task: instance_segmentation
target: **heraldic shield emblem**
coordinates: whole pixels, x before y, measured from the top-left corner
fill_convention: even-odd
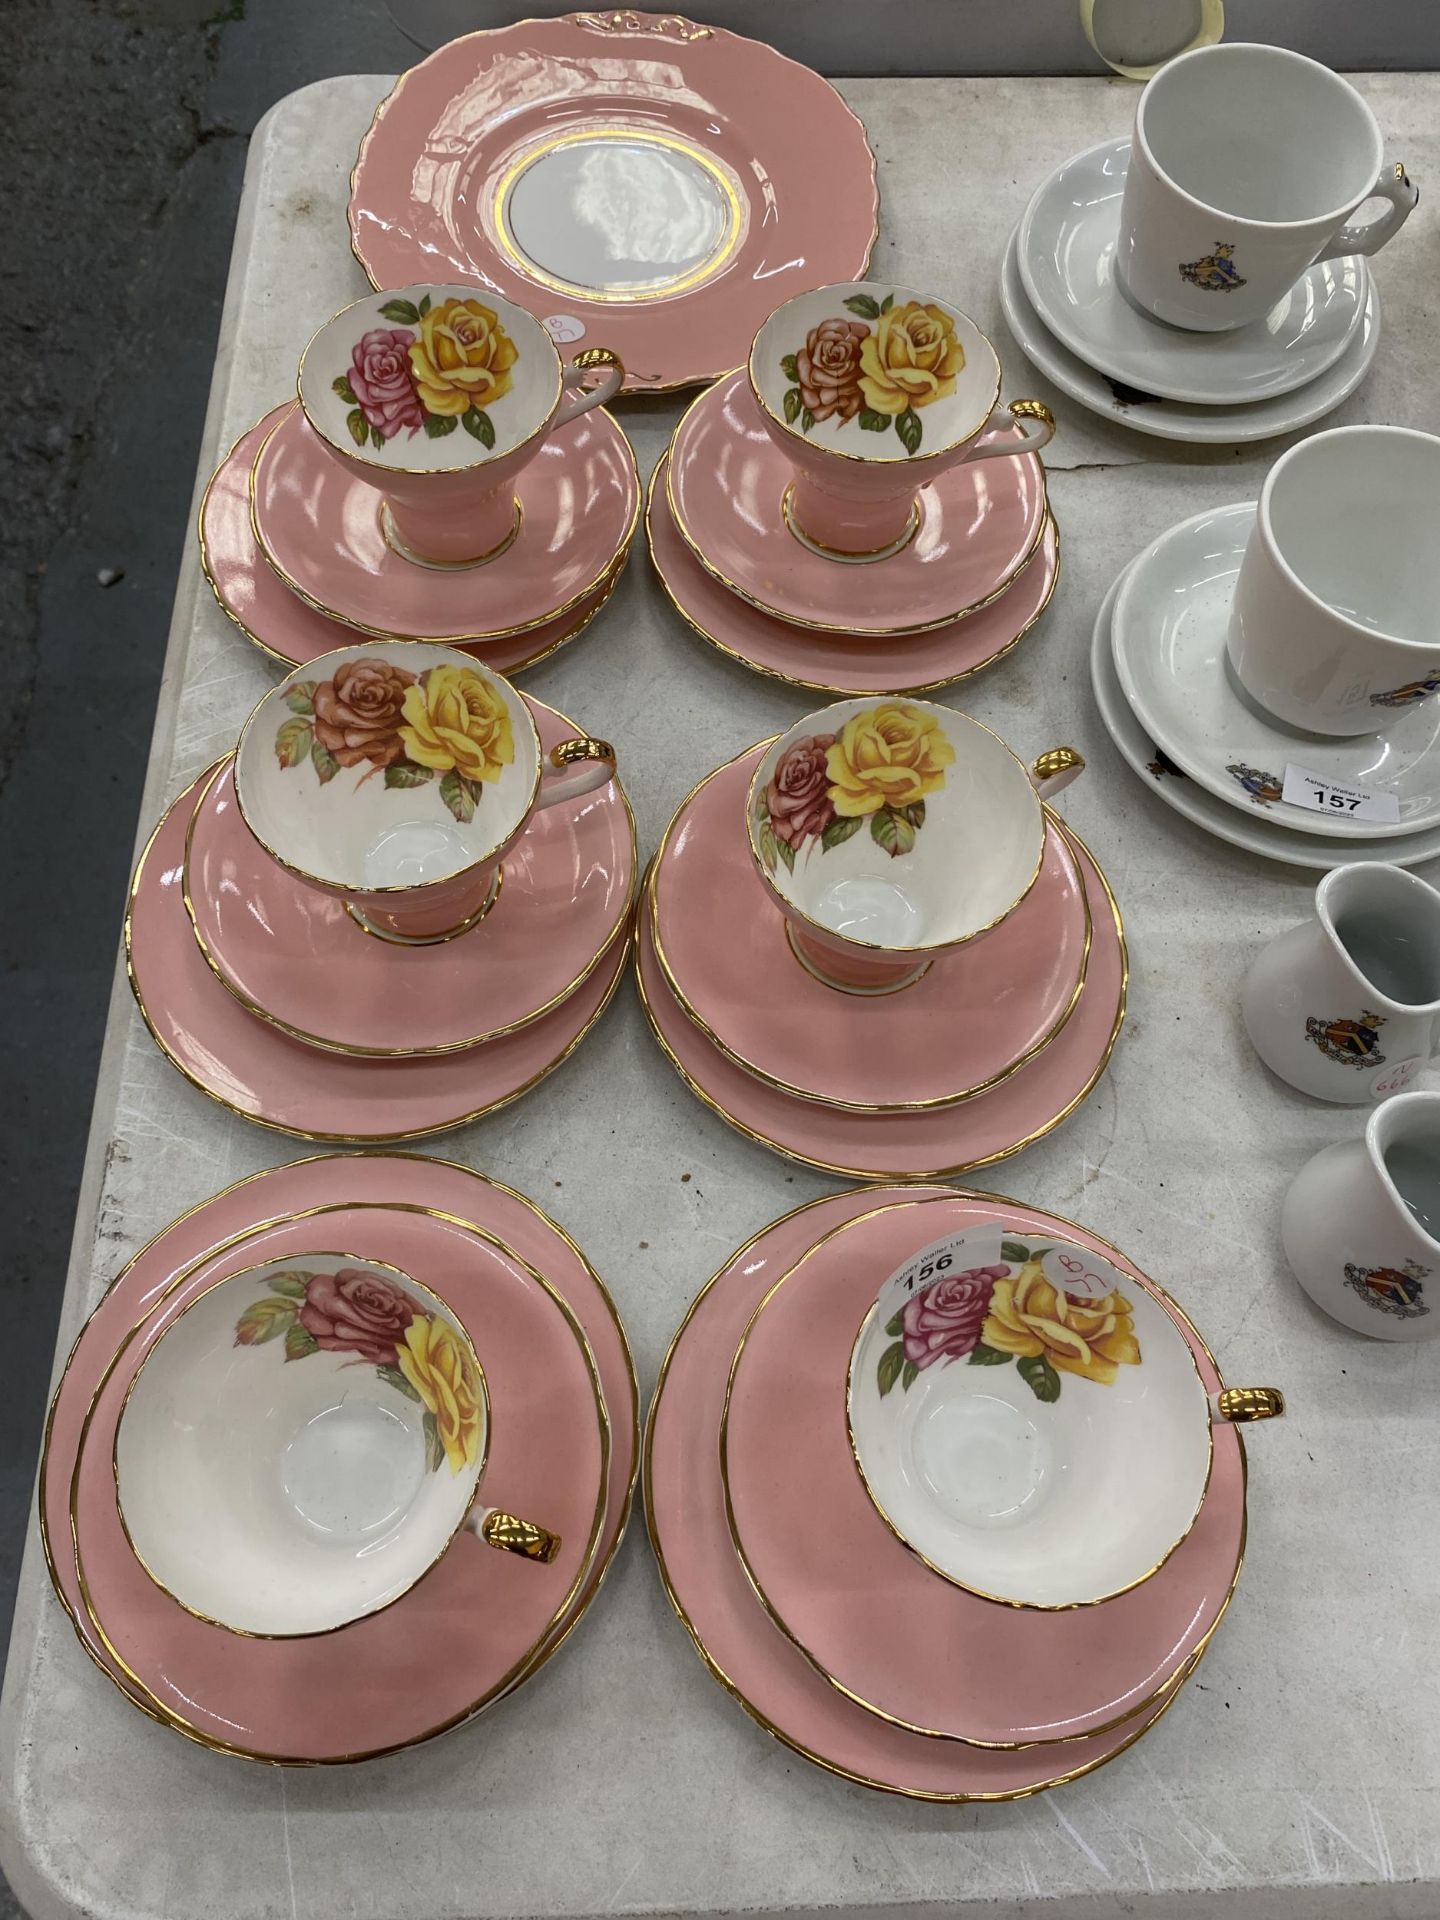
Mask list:
[[[1370,1305],[1383,1312],[1405,1319],[1420,1317],[1430,1312],[1424,1301],[1422,1283],[1430,1274],[1429,1269],[1412,1260],[1406,1260],[1402,1267],[1365,1268],[1348,1262],[1344,1269],[1346,1284]]]
[[[1379,1050],[1380,1036],[1379,1030],[1385,1023],[1385,1016],[1369,1010],[1362,1010],[1358,1017],[1325,1019],[1309,1016],[1306,1021],[1306,1034],[1326,1056],[1339,1064],[1360,1067],[1379,1067],[1386,1058]]]
[[[1190,263],[1179,263],[1178,270],[1183,280],[1205,291],[1232,291],[1244,286],[1247,282],[1238,272],[1233,262],[1234,244],[1217,242],[1212,253]]]

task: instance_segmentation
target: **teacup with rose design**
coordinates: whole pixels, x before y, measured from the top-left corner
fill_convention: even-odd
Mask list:
[[[841,560],[883,559],[908,543],[917,530],[924,510],[919,488],[964,462],[1036,452],[1054,435],[1054,420],[1039,401],[1017,401],[1004,411],[998,405],[1002,369],[994,348],[972,319],[944,300],[886,282],[860,281],[828,286],[798,295],[777,309],[758,331],[749,356],[749,380],[767,430],[795,471],[783,507],[790,530],[813,550]]]
[[[1078,776],[1085,763],[1072,748],[1051,749],[1028,770],[999,736],[970,717],[928,700],[863,698],[844,701],[806,717],[769,744],[752,777],[747,798],[747,827],[755,864],[785,918],[790,945],[803,966],[828,985],[853,993],[889,993],[908,985],[940,954],[958,948],[995,927],[1025,898],[1041,870],[1047,827],[1042,803]]]
[[[1231,1389],[1210,1398],[1177,1315],[1161,1292],[1083,1246],[1031,1237],[999,1240],[999,1259],[968,1267],[948,1250],[926,1249],[920,1271],[932,1275],[897,1306],[887,1286],[861,1325],[850,1360],[847,1415],[855,1464],[872,1501],[893,1532],[944,1578],[980,1596],[1017,1606],[1057,1609],[1097,1603],[1140,1584],[1159,1568],[1192,1527],[1209,1484],[1213,1419],[1259,1419],[1283,1412],[1283,1397],[1273,1389]]]
[[[529,707],[511,684],[466,654],[415,642],[374,642],[325,654],[292,673],[262,699],[244,724],[235,755],[235,786],[240,815],[262,849],[303,881],[344,896],[353,916],[369,931],[402,944],[448,940],[478,924],[499,890],[503,860],[533,812],[592,790],[614,777],[615,755],[609,744],[583,735],[565,740],[544,756]]]
[[[551,1559],[559,1543],[540,1526],[476,1501],[490,1446],[490,1408],[481,1364],[467,1330],[437,1295],[397,1268],[349,1254],[320,1252],[235,1273],[202,1292],[161,1335],[134,1376],[115,1436],[115,1472],[120,1516],[137,1556],[154,1581],[193,1613],[240,1633],[276,1638],[326,1632],[392,1604],[439,1559],[463,1526],[496,1547]]]
[[[356,476],[380,490],[382,527],[393,550],[424,565],[474,566],[499,556],[519,531],[520,513],[513,483],[552,432],[618,393],[625,372],[617,357],[600,346],[564,364],[549,334],[530,314],[487,289],[455,285],[418,285],[369,295],[333,316],[310,340],[300,362],[298,392],[305,418],[332,456]]]

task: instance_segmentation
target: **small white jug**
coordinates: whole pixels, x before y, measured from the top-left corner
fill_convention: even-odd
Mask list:
[[[1440,892],[1408,872],[1387,863],[1361,862],[1331,871],[1316,887],[1316,917],[1278,937],[1263,950],[1248,973],[1241,995],[1242,1018],[1255,1050],[1275,1073],[1299,1090],[1334,1102],[1360,1104],[1403,1091],[1429,1062],[1433,1048],[1434,1016],[1440,1012]]]
[[[1281,1231],[1286,1256],[1298,1282],[1321,1309],[1352,1330],[1387,1340],[1426,1339],[1440,1332],[1440,1092],[1418,1091],[1389,1100],[1371,1114],[1362,1139],[1331,1146],[1310,1160],[1293,1181],[1283,1205]]]

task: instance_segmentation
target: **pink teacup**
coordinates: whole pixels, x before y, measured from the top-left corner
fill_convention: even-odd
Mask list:
[[[432,284],[372,294],[341,311],[312,337],[300,361],[298,394],[306,419],[341,465],[383,493],[382,526],[393,549],[422,565],[478,566],[506,549],[519,530],[520,512],[513,484],[551,432],[619,392],[625,369],[610,350],[596,346],[564,365],[547,331],[527,312],[483,288]],[[583,386],[592,368],[602,370],[595,386]]]
[[[530,710],[510,683],[464,654],[428,644],[374,642],[325,654],[290,675],[259,702],[242,729],[235,756],[235,788],[241,817],[262,849],[307,883],[343,896],[352,915],[367,931],[400,944],[433,944],[466,932],[481,921],[500,889],[502,860],[534,811],[600,787],[615,775],[614,749],[585,735],[560,742],[544,757]]]
[[[920,978],[938,954],[960,947],[996,926],[1027,896],[1041,869],[1047,828],[1042,803],[1077,778],[1085,763],[1073,748],[1052,748],[1027,770],[999,736],[966,715],[926,700],[866,698],[844,701],[806,717],[770,744],[757,766],[747,794],[747,826],[753,858],[785,919],[790,946],[801,964],[827,985],[859,995],[892,993]]]
[[[903,547],[916,533],[923,513],[918,489],[961,463],[1038,451],[1052,439],[1056,423],[1039,400],[1017,400],[1005,411],[997,406],[1002,372],[993,346],[969,316],[943,301],[877,280],[829,285],[797,296],[776,310],[757,333],[749,358],[749,380],[770,434],[796,471],[783,506],[790,529],[811,549],[844,560],[881,559]]]

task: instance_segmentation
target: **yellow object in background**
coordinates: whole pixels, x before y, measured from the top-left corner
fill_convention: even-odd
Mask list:
[[[1169,60],[1182,53],[1221,41],[1224,31],[1224,0],[1080,0],[1081,25],[1088,41],[1100,58],[1120,76],[1144,82]]]

